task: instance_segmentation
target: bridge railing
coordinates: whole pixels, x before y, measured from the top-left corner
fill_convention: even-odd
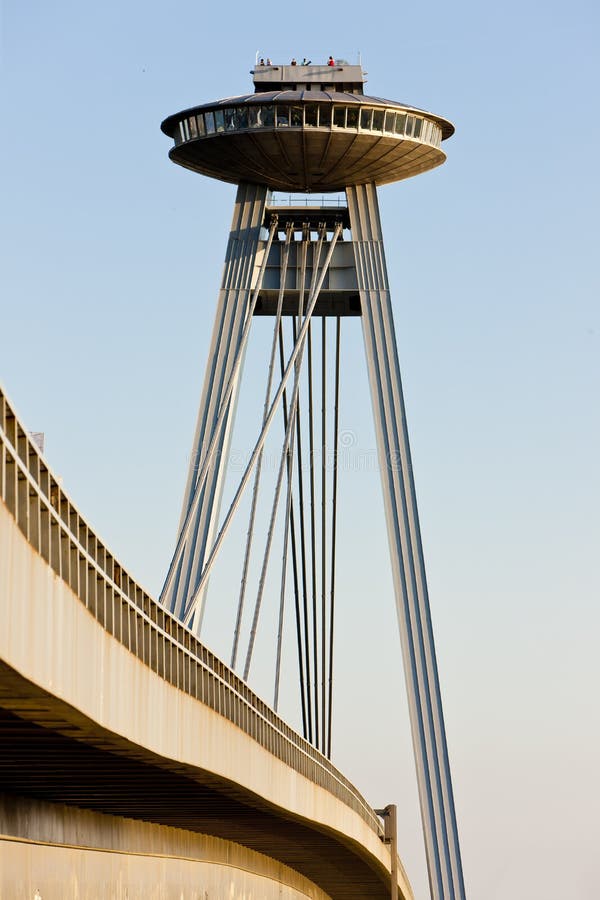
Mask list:
[[[381,821],[353,785],[317,750],[288,725],[248,687],[246,683],[202,644],[198,638],[136,583],[87,524],[47,465],[36,444],[17,418],[0,385],[0,496],[30,544],[68,585],[102,626],[158,675],[227,718],[279,759],[301,774],[328,791],[359,814],[376,833],[382,834]]]

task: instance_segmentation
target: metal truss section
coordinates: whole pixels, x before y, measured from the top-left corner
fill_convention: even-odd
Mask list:
[[[464,900],[465,894],[437,667],[409,443],[376,189],[373,184],[346,188],[361,303],[364,339],[377,438],[378,451],[411,723],[432,900]]]

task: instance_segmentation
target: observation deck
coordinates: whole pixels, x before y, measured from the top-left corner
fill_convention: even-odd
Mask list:
[[[441,165],[447,158],[440,144],[454,133],[454,125],[441,117],[399,102],[363,94],[364,75],[361,67],[344,63],[333,65],[259,65],[253,71],[255,92],[194,107],[169,116],[162,124],[162,131],[175,141],[169,155],[173,161],[194,171],[232,183],[246,182],[263,184],[274,190],[310,192],[343,190],[347,186],[373,183],[380,185],[410,177]]]

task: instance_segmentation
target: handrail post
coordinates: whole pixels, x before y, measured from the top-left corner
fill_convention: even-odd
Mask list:
[[[373,811],[384,820],[384,831],[383,842],[390,846],[391,862],[391,885],[390,896],[391,900],[398,900],[398,858],[397,835],[397,808],[396,804],[389,804],[383,809],[377,809]]]

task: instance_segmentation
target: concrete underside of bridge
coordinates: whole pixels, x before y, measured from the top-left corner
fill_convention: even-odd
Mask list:
[[[62,900],[67,897],[121,900],[138,898],[162,900],[239,898],[245,900],[252,898],[299,900],[304,897],[325,900],[330,896],[294,870],[268,857],[229,841],[176,828],[10,795],[0,795],[0,896],[18,900],[29,900],[38,896],[45,900]]]
[[[4,506],[0,503],[0,726],[0,838],[0,895],[14,897],[87,897],[194,897],[276,897],[388,898],[390,893],[389,851],[357,813],[270,754],[234,724],[157,676],[101,627],[62,580],[31,547]],[[412,898],[410,887],[401,875],[400,898]]]

